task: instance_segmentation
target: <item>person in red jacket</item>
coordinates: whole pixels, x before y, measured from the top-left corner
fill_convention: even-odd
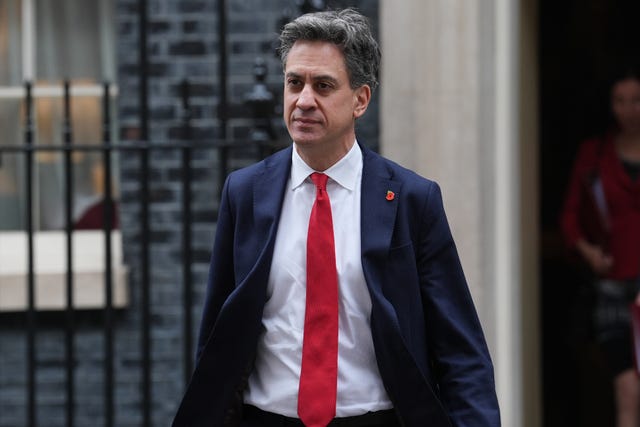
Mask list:
[[[631,340],[629,303],[640,303],[640,73],[637,69],[627,71],[615,79],[611,87],[611,108],[615,122],[613,129],[603,137],[589,139],[581,145],[574,164],[561,217],[561,228],[568,246],[576,252],[598,278],[596,289],[596,307],[594,311],[594,324],[596,337],[613,376],[617,427],[637,427],[640,423],[640,379],[634,370],[633,351]],[[596,222],[599,226],[593,227],[587,224]]]

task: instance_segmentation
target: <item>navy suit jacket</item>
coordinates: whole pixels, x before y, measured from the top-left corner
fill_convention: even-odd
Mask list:
[[[370,325],[380,374],[402,425],[414,427],[498,427],[500,423],[491,360],[444,212],[440,191],[437,185],[361,146],[363,153],[361,216],[362,264],[372,303]],[[174,421],[174,427],[184,427],[237,425],[242,407],[242,393],[251,370],[259,336],[268,278],[286,184],[290,175],[292,146],[258,163],[230,174],[223,188],[206,298],[198,343],[196,368]],[[392,191],[396,197],[387,201],[387,191]]]

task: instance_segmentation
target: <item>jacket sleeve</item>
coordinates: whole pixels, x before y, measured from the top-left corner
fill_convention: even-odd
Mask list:
[[[196,361],[200,358],[201,353],[210,336],[221,309],[224,303],[235,287],[234,268],[233,242],[234,228],[234,220],[231,207],[230,192],[232,174],[227,179],[223,188],[220,204],[214,242],[210,264],[206,293],[198,338],[196,353]]]
[[[478,316],[471,297],[445,213],[440,189],[434,182],[430,189],[422,211],[422,222],[419,252],[417,258],[426,326],[427,339],[431,348],[430,355],[441,401],[454,427],[500,427],[500,419],[498,403],[495,391],[493,367]]]
[[[587,176],[595,171],[598,161],[598,147],[599,141],[595,140],[589,140],[582,144],[576,156],[568,183],[560,219],[561,230],[567,247],[574,248],[577,242],[580,238],[584,238],[584,233],[580,225],[580,210],[583,181],[587,178]]]

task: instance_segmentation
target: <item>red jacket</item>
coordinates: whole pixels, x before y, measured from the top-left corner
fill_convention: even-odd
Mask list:
[[[561,217],[562,232],[569,247],[573,248],[580,237],[587,239],[580,223],[580,207],[584,193],[581,188],[584,179],[594,172],[598,172],[604,192],[609,221],[608,252],[613,256],[613,266],[607,277],[614,279],[632,279],[640,276],[640,179],[633,181],[626,171],[615,150],[614,135],[610,133],[607,137],[587,140],[581,146],[574,164]]]

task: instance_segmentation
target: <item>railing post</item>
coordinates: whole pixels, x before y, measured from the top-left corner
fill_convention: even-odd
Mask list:
[[[219,66],[218,70],[219,76],[219,104],[217,109],[219,122],[220,133],[222,144],[218,152],[219,156],[219,188],[221,193],[223,184],[228,173],[228,152],[227,141],[228,103],[227,78],[228,74],[227,49],[227,13],[226,0],[218,0],[218,28]]]
[[[151,322],[150,307],[150,269],[149,262],[150,258],[149,249],[150,230],[149,225],[149,136],[148,91],[148,58],[147,35],[148,26],[147,17],[147,0],[138,0],[139,12],[139,27],[140,97],[140,136],[143,146],[141,150],[141,195],[140,200],[141,206],[140,213],[141,235],[141,298],[140,303],[142,337],[141,341],[142,375],[141,387],[142,397],[142,418],[144,427],[151,427],[151,341],[150,326]]]
[[[103,231],[105,240],[105,278],[104,337],[105,342],[104,353],[104,396],[105,426],[110,427],[114,426],[114,379],[113,358],[114,354],[113,307],[112,247],[111,232],[113,228],[113,201],[112,194],[111,143],[110,84],[106,81],[103,85],[102,105],[103,117],[103,146],[102,159],[104,171],[103,179],[104,201]]]
[[[26,149],[25,154],[26,211],[27,253],[28,262],[27,295],[28,302],[27,307],[27,376],[28,427],[36,427],[37,423],[36,404],[35,400],[36,390],[35,372],[36,368],[36,362],[35,339],[36,331],[35,294],[34,248],[33,200],[33,135],[33,109],[32,86],[31,82],[25,82],[25,145]]]
[[[64,105],[63,124],[64,162],[65,206],[66,267],[66,299],[65,356],[66,378],[66,425],[70,427],[74,426],[74,322],[74,300],[73,277],[73,198],[74,192],[72,162],[72,130],[70,88],[69,80],[64,80]]]
[[[270,91],[265,82],[267,74],[267,66],[265,60],[261,57],[257,57],[254,62],[253,73],[255,81],[250,91],[244,95],[244,103],[248,106],[252,113],[253,125],[249,137],[250,141],[256,145],[260,159],[266,156],[268,147],[276,138],[276,134],[272,124],[272,120],[275,107],[275,95]]]
[[[191,116],[189,82],[185,79],[181,84],[183,112],[182,116],[183,124],[183,138],[185,143],[182,149],[182,184],[183,204],[182,209],[183,213],[182,230],[183,241],[182,246],[183,289],[184,347],[183,351],[184,363],[184,382],[186,387],[190,379],[193,368],[193,358],[192,329],[193,325],[192,318],[192,283],[191,274],[192,252],[192,241],[191,234],[192,230],[191,191],[192,174],[191,169],[192,147]]]

